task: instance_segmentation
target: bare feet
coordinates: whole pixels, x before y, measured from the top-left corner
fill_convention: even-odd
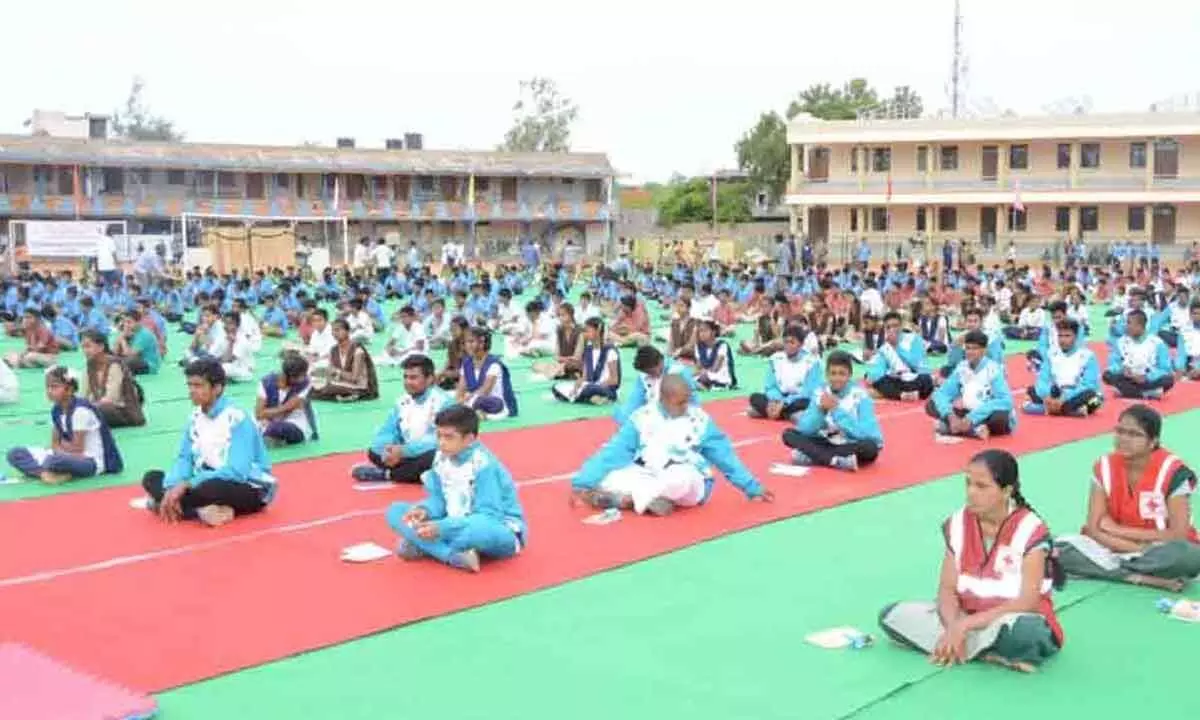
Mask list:
[[[232,508],[228,506],[218,505],[209,505],[197,509],[197,516],[201,522],[211,527],[219,527],[231,521],[234,517],[234,512]]]
[[[42,482],[48,485],[60,485],[65,483],[70,480],[72,476],[68,474],[46,472],[42,472],[40,478]]]
[[[1155,576],[1134,573],[1125,577],[1125,581],[1131,584],[1135,585],[1151,587],[1174,593],[1182,592],[1186,585],[1186,581],[1179,579],[1171,579],[1155,577]]]
[[[995,653],[990,653],[981,657],[982,661],[1008,668],[1015,671],[1030,674],[1037,672],[1036,666],[1025,662],[1017,661],[1011,661]]]

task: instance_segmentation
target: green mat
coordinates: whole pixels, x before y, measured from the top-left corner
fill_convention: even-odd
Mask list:
[[[1031,678],[994,667],[933,668],[922,655],[884,643],[863,651],[823,651],[804,644],[804,635],[825,627],[852,623],[874,633],[877,610],[890,601],[933,596],[942,552],[940,522],[963,503],[963,479],[950,478],[744,532],[567,585],[189,686],[159,696],[165,719],[249,716],[260,718],[330,717],[348,720],[429,714],[444,718],[686,718],[690,720],[868,718],[1002,718],[1016,711],[1027,717],[1187,716],[1197,630],[1157,614],[1154,591],[1075,580],[1057,599],[1067,638],[1065,650]],[[1112,447],[1110,437],[1099,437],[1022,458],[1023,492],[1058,533],[1075,532],[1083,520],[1091,462]],[[1170,419],[1163,442],[1180,451],[1200,432],[1200,411]],[[1095,691],[1119,672],[1119,692]],[[1183,455],[1194,464],[1200,459],[1192,450]]]

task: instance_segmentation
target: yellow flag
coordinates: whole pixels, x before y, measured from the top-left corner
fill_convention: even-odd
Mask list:
[[[475,179],[473,174],[469,175],[467,197],[467,204],[473,206],[475,203]]]

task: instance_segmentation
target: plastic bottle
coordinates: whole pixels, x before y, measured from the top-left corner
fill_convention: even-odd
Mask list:
[[[1157,609],[1161,612],[1175,618],[1189,622],[1200,622],[1200,602],[1186,599],[1180,599],[1174,600],[1167,598],[1160,598],[1156,604]]]
[[[873,645],[874,640],[872,636],[868,634],[855,632],[856,633],[845,633],[849,643],[848,648],[854,650],[858,650],[867,648]]]

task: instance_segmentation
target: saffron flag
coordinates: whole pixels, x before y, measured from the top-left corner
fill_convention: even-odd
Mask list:
[[[83,189],[81,182],[80,171],[80,167],[77,165],[73,167],[73,189],[74,211],[76,218],[80,217],[82,210],[84,196]]]
[[[1020,179],[1014,179],[1014,198],[1012,206],[1016,212],[1024,212],[1025,208],[1021,198]]]

